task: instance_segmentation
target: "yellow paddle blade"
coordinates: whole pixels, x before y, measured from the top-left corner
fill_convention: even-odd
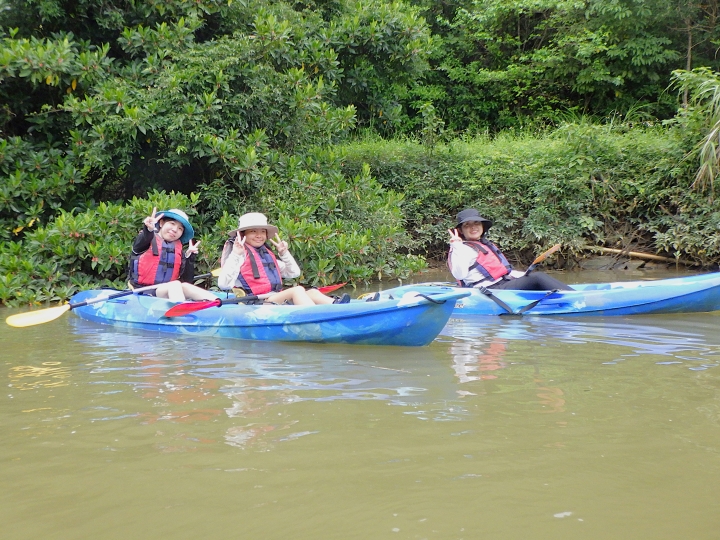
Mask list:
[[[65,305],[18,314],[10,316],[6,318],[6,323],[13,327],[24,327],[41,324],[54,320],[71,309],[69,304],[65,304]]]
[[[212,270],[211,273],[213,277],[219,277],[219,276],[221,272],[221,268],[219,268]]]

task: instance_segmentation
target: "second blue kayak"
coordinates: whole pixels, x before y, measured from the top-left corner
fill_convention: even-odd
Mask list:
[[[472,315],[507,315],[511,314],[536,315],[565,315],[602,316],[674,313],[708,312],[720,310],[720,273],[704,274],[659,280],[576,284],[570,285],[576,290],[551,293],[545,291],[489,290],[489,295],[475,289],[427,284],[413,284],[386,290],[381,293],[382,298],[398,297],[411,292],[427,294],[433,292],[470,291],[471,295],[457,301],[453,316]]]

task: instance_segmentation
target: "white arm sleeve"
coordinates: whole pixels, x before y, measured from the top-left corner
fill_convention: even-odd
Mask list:
[[[461,281],[466,280],[471,271],[469,269],[473,264],[477,257],[477,252],[470,247],[460,242],[452,242],[450,248],[448,258],[450,265],[450,271],[454,278]],[[478,273],[474,269],[473,272]]]
[[[240,270],[245,258],[245,254],[238,255],[233,252],[227,258],[221,268],[221,272],[218,278],[218,287],[223,290],[228,290],[235,286]]]
[[[290,279],[298,277],[301,275],[301,271],[297,263],[294,258],[287,250],[284,255],[278,257],[278,264],[281,273],[281,277],[286,279]]]

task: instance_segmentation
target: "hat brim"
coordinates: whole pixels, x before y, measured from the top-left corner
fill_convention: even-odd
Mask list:
[[[279,234],[279,230],[276,226],[270,225],[249,225],[235,230],[236,233],[243,232],[250,229],[265,229],[267,232],[268,239],[272,238],[277,234]]]
[[[458,221],[457,225],[458,227],[465,223],[470,222],[478,222],[482,223],[486,231],[492,226],[493,222],[489,219],[478,216],[472,216],[459,221]]]
[[[174,220],[178,222],[183,226],[184,230],[182,235],[180,238],[181,243],[188,243],[194,236],[194,230],[192,226],[187,219],[182,216],[171,211],[163,211],[156,213],[163,215],[162,219],[169,219]]]

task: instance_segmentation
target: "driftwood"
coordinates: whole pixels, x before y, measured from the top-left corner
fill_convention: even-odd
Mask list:
[[[652,254],[609,248],[593,246],[585,246],[584,249],[588,250],[597,251],[604,253],[622,255],[633,258],[656,261],[672,264],[681,264],[687,266],[700,266],[699,263],[661,256]]]

